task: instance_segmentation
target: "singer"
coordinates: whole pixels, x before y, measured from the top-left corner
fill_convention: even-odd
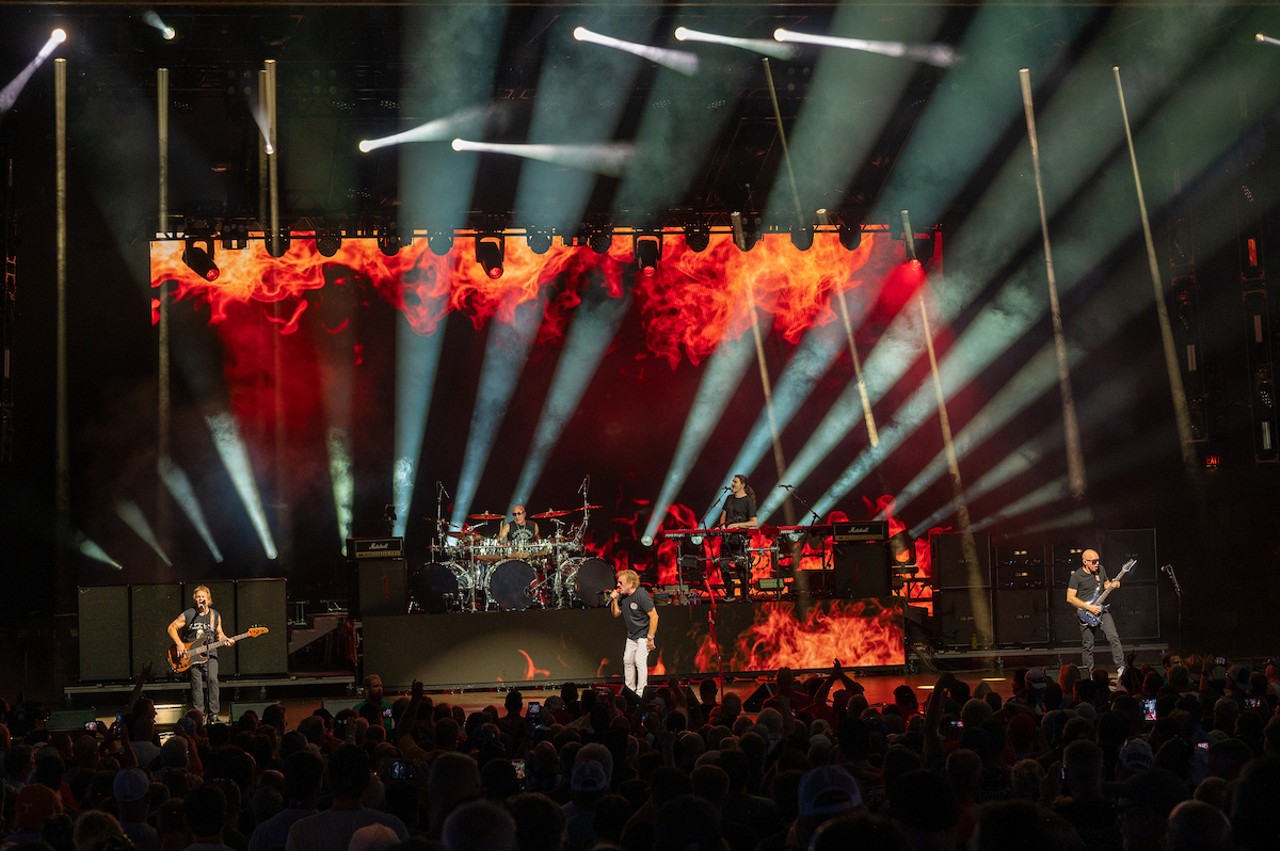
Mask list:
[[[726,497],[717,526],[721,528],[747,530],[758,526],[756,495],[744,475],[739,474],[734,476],[729,487],[731,493]],[[739,596],[742,601],[748,600],[750,577],[750,560],[748,556],[749,533],[744,532],[740,534],[723,535],[721,546],[720,571],[728,593],[728,585],[731,579],[736,581]]]
[[[1118,680],[1124,672],[1124,650],[1111,614],[1095,603],[1104,592],[1118,588],[1121,581],[1108,579],[1107,573],[1101,563],[1098,552],[1087,548],[1082,554],[1082,567],[1072,574],[1066,594],[1066,601],[1078,610],[1100,617],[1097,625],[1091,625],[1082,619],[1080,624],[1082,643],[1082,663],[1086,674],[1091,673],[1093,666],[1093,650],[1099,630],[1106,639],[1109,645]]]
[[[188,648],[193,644],[219,641],[228,646],[234,645],[234,640],[224,634],[220,612],[212,608],[212,596],[208,586],[200,585],[194,589],[192,596],[193,605],[175,618],[168,626],[167,631],[180,659],[188,655]],[[219,687],[217,649],[211,649],[206,661],[191,664],[189,669],[191,706],[204,714],[207,723],[218,721],[220,692]]]
[[[647,684],[648,666],[648,653],[654,649],[657,626],[659,617],[652,598],[646,590],[640,587],[639,576],[634,570],[627,569],[618,573],[616,588],[609,593],[611,615],[616,618],[625,614],[625,625],[627,629],[627,639],[624,651],[624,682],[626,687],[642,697]]]

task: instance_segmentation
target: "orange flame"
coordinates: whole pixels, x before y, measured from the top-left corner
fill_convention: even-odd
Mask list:
[[[810,609],[802,621],[796,617],[797,609],[790,604],[774,603],[756,604],[754,623],[738,637],[724,666],[732,670],[751,671],[774,670],[783,666],[799,669],[820,669],[830,667],[837,657],[845,667],[861,667],[902,665],[905,661],[902,615],[897,609],[881,607],[877,602],[868,600],[836,601]],[[715,664],[709,636],[698,651],[698,670],[710,670]]]
[[[295,332],[306,310],[317,310],[312,294],[334,285],[360,292],[366,284],[379,299],[401,311],[417,334],[431,334],[450,310],[464,312],[478,328],[491,318],[511,324],[520,305],[536,300],[553,282],[562,282],[548,297],[538,341],[545,343],[559,341],[585,286],[602,286],[611,299],[623,296],[625,272],[635,268],[630,237],[616,236],[605,254],[556,242],[544,255],[533,254],[523,238],[505,238],[504,275],[491,279],[469,254],[465,238],[442,258],[431,253],[425,239],[412,240],[393,256],[383,255],[372,238],[345,239],[333,257],[321,256],[313,238],[293,238],[282,258],[271,257],[264,242],[254,241],[242,249],[216,251],[215,260],[222,272],[215,282],[206,281],[182,262],[183,243],[175,240],[152,243],[151,270],[153,321],[157,321],[160,299],[189,300],[209,306],[211,323],[224,323],[237,303],[289,303],[266,318],[285,334]],[[819,233],[808,251],[797,250],[785,234],[766,234],[749,253],[739,252],[727,234],[713,235],[709,249],[700,253],[690,251],[681,234],[664,235],[662,262],[653,276],[636,276],[634,282],[648,349],[674,366],[684,357],[697,364],[724,340],[739,337],[762,312],[782,337],[794,343],[807,328],[833,321],[830,297],[859,285],[866,276],[881,274],[884,257],[869,265],[880,239],[869,233],[854,252],[844,250],[834,233]],[[331,316],[323,325],[334,332],[342,325]]]

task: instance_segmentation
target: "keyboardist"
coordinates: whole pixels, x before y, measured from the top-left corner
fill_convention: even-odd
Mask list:
[[[740,474],[733,477],[730,487],[731,492],[725,499],[718,523],[718,528],[743,530],[740,534],[727,534],[722,539],[720,564],[721,574],[728,594],[730,581],[736,582],[738,596],[744,601],[749,598],[750,574],[750,559],[747,552],[750,538],[749,530],[758,526],[756,495],[744,476]]]

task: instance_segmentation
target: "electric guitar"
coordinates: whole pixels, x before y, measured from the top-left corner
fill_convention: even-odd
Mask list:
[[[178,674],[186,672],[194,664],[199,664],[208,661],[210,651],[223,646],[232,641],[237,641],[247,638],[256,638],[269,632],[268,627],[256,626],[251,628],[246,632],[233,636],[228,639],[209,642],[195,641],[185,645],[186,655],[179,657],[176,646],[171,645],[168,649],[167,656],[168,662],[173,673]]]
[[[1113,588],[1108,588],[1094,594],[1094,598],[1087,602],[1091,605],[1099,605],[1103,610],[1095,615],[1084,609],[1077,609],[1078,616],[1088,626],[1095,627],[1100,624],[1102,615],[1106,613],[1110,606],[1103,603]],[[1126,574],[1132,570],[1136,563],[1137,559],[1130,559],[1113,579],[1117,581]]]

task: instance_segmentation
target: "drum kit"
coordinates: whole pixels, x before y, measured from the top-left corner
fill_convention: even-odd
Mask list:
[[[552,521],[555,533],[533,542],[513,543],[499,541],[498,532],[486,533],[486,525],[506,519],[504,515],[485,512],[468,515],[471,526],[449,530],[449,524],[437,516],[438,534],[430,562],[417,569],[412,584],[414,600],[411,610],[433,613],[494,610],[517,611],[533,608],[589,608],[605,605],[616,582],[614,568],[604,560],[584,555],[583,538],[591,510],[603,507],[586,503],[585,494],[583,505],[576,509],[546,511],[530,516],[535,521]],[[563,519],[581,511],[581,523],[567,524]]]

